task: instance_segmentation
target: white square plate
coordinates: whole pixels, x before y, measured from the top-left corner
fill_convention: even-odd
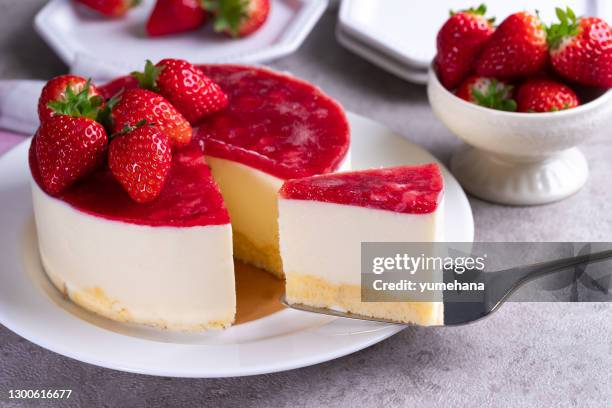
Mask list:
[[[336,26],[336,40],[347,49],[378,66],[386,71],[399,77],[409,82],[423,85],[427,83],[428,77],[428,70],[418,67],[407,65],[402,61],[389,55],[354,37],[343,30],[341,25]]]
[[[550,23],[555,20],[555,7],[569,6],[579,15],[591,15],[609,19],[612,14],[612,2],[604,0],[567,0],[557,3],[546,0],[481,0],[439,0],[424,2],[413,0],[386,0],[382,1],[364,0],[343,0],[340,10],[339,23],[345,33],[405,64],[426,69],[435,55],[436,50],[435,41],[438,30],[449,16],[449,11],[466,9],[484,3],[488,6],[487,16],[495,16],[497,24],[510,14],[522,10],[539,10],[544,21]]]
[[[152,38],[145,34],[145,25],[155,0],[143,0],[142,4],[129,12],[125,18],[109,19],[99,15],[69,0],[51,0],[35,17],[35,28],[66,64],[73,65],[78,55],[112,64],[124,71],[140,69],[146,59],[157,60],[170,57],[186,59],[195,63],[231,62],[250,63],[262,62],[290,54],[298,48],[326,8],[328,0],[272,0],[269,19],[261,29],[251,36],[241,39],[233,39],[213,31],[211,21],[202,29],[176,35]]]

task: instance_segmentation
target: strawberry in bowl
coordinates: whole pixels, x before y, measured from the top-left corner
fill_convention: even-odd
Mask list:
[[[486,40],[470,66],[455,85],[449,85],[445,68],[440,66],[441,57],[436,57],[429,73],[428,95],[433,111],[451,132],[468,144],[453,156],[451,168],[466,190],[481,198],[498,203],[517,205],[532,205],[553,202],[575,194],[585,183],[588,176],[588,167],[585,157],[576,147],[590,136],[601,131],[612,111],[612,93],[608,90],[612,85],[612,33],[607,23],[598,18],[578,17],[569,9],[557,9],[558,23],[547,25],[534,13],[523,11],[512,14],[503,21]]]

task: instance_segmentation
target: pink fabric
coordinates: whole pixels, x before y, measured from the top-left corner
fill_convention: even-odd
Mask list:
[[[20,142],[24,140],[24,136],[6,131],[0,130],[0,155],[1,155]]]

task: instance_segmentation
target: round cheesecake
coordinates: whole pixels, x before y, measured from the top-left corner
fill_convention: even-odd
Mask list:
[[[350,141],[348,121],[341,106],[315,86],[292,76],[261,68],[230,65],[206,65],[200,67],[206,75],[219,84],[228,97],[230,106],[200,123],[196,138],[201,143],[215,179],[220,187],[231,217],[234,243],[234,255],[238,258],[282,277],[283,271],[279,249],[277,193],[285,180],[350,169],[349,145]]]
[[[205,73],[220,85],[229,98],[229,105],[225,110],[204,119],[195,132],[192,144],[173,153],[171,170],[160,196],[150,203],[140,204],[132,201],[105,165],[54,197],[43,191],[34,150],[30,154],[33,200],[41,259],[45,270],[54,285],[80,306],[111,319],[144,324],[175,330],[196,330],[227,327],[233,322],[236,308],[233,256],[283,277],[283,270],[279,251],[277,194],[283,182],[290,179],[334,172],[349,167],[349,128],[342,107],[314,86],[290,76],[259,68],[230,65],[201,66]],[[136,80],[123,76],[99,89],[108,98],[121,90],[137,86]]]
[[[91,311],[114,320],[144,324],[172,330],[200,330],[226,327],[233,323],[236,307],[231,228],[228,213],[200,149],[195,145],[174,153],[171,170],[161,195],[152,203],[140,204],[133,201],[105,167],[88,176],[57,196],[52,196],[42,191],[33,138],[29,156],[32,181],[33,204],[41,259],[44,269],[54,285],[75,303]]]

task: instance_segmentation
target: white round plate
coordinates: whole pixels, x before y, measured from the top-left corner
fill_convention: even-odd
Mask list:
[[[96,59],[115,66],[121,73],[140,69],[146,58],[155,61],[168,57],[181,58],[197,63],[214,63],[228,62],[251,63],[263,62],[290,54],[299,47],[327,7],[328,0],[272,0],[270,15],[264,26],[251,36],[241,39],[235,39],[213,32],[211,22],[201,29],[176,35],[151,38],[146,35],[144,27],[155,0],[143,0],[142,4],[130,11],[124,18],[108,19],[70,0],[51,0],[36,16],[34,25],[38,32],[67,65],[71,66],[77,58]]]
[[[200,333],[176,333],[110,321],[87,312],[66,301],[47,279],[40,265],[33,219],[27,160],[29,141],[25,141],[0,158],[0,201],[3,206],[0,219],[0,323],[21,336],[45,348],[87,363],[125,371],[155,375],[182,377],[226,377],[269,373],[311,365],[346,355],[381,341],[402,330],[403,326],[338,318],[286,309],[261,319],[219,331]],[[352,130],[352,159],[355,169],[431,162],[435,160],[431,154],[374,122],[353,114],[348,114]],[[458,182],[444,169],[446,188],[446,238],[450,241],[472,241],[474,225],[470,205]]]

